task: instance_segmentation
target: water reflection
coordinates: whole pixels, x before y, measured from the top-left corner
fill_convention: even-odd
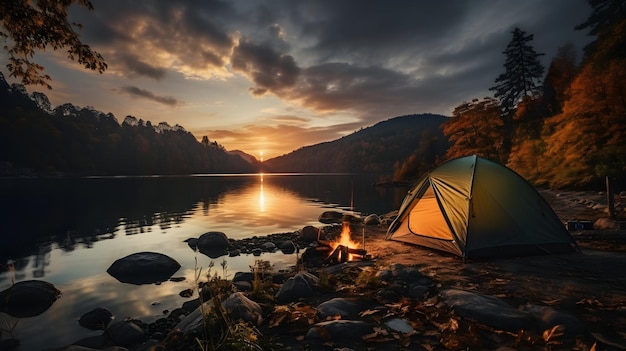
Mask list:
[[[374,213],[382,214],[398,208],[404,196],[405,189],[373,188],[371,178],[348,175],[291,175],[258,174],[243,176],[214,176],[123,178],[41,179],[0,179],[0,290],[7,288],[15,281],[41,279],[54,284],[63,292],[62,297],[47,311],[36,318],[20,320],[17,336],[29,343],[21,349],[39,349],[39,345],[60,345],[94,333],[78,326],[77,319],[84,313],[98,307],[109,308],[117,318],[134,317],[160,317],[163,310],[177,308],[184,300],[177,293],[192,286],[193,273],[197,267],[209,267],[212,258],[194,254],[185,241],[209,231],[222,231],[231,239],[294,231],[306,225],[319,225],[317,219],[321,212],[329,208],[365,214]],[[187,277],[184,283],[140,286],[121,283],[106,274],[106,269],[117,259],[142,250],[164,253],[178,261],[183,267],[175,274]],[[248,269],[257,257],[242,256],[237,258],[227,258],[229,274]],[[287,265],[295,265],[295,255],[271,254],[264,253],[260,258]],[[13,258],[14,270],[8,271],[6,263]],[[52,330],[54,334],[46,334],[43,330]]]

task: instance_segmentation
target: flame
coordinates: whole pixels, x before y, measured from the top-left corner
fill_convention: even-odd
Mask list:
[[[351,240],[351,235],[350,226],[349,222],[343,222],[342,230],[338,240],[334,241],[330,243],[333,250],[334,250],[340,245],[355,249],[359,247],[360,244]],[[349,254],[348,260],[353,260],[353,254]]]

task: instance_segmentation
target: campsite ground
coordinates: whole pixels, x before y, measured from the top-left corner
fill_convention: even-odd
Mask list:
[[[418,267],[420,271],[432,277],[444,288],[457,288],[497,296],[516,306],[528,304],[551,306],[557,310],[571,313],[596,328],[597,335],[614,335],[623,346],[626,335],[622,334],[626,327],[626,275],[624,271],[626,264],[626,230],[601,231],[597,230],[582,230],[571,232],[581,249],[581,253],[465,262],[457,257],[402,243],[386,241],[384,228],[366,229],[366,250],[375,257],[378,265],[404,264]],[[590,202],[607,203],[603,193],[542,191],[542,193],[562,220],[596,220],[607,216],[602,207],[591,208]],[[622,209],[621,219],[625,219],[626,212]]]

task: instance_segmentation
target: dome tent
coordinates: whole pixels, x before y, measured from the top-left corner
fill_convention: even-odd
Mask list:
[[[399,210],[398,216],[392,223],[387,232],[387,239],[405,242],[448,252],[469,259],[492,257],[503,257],[572,252],[577,249],[575,241],[543,197],[522,177],[510,169],[498,163],[473,155],[447,161],[421,177],[408,193]]]

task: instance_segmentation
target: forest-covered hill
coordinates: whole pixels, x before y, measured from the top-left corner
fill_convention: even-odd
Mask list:
[[[436,163],[438,159],[444,155],[449,145],[447,139],[442,135],[441,125],[449,118],[441,115],[425,114],[419,114],[392,118],[333,141],[303,147],[288,154],[267,160],[263,164],[264,170],[278,172],[350,172],[380,174],[390,174],[406,160],[412,155],[418,158],[425,171]]]
[[[17,84],[9,85],[0,73],[0,175],[68,174],[73,175],[126,175],[255,172],[256,168],[238,155],[230,154],[220,145],[205,138],[200,142],[181,126],[170,126],[165,121],[157,125],[129,116],[120,124],[114,115],[101,112],[89,107],[81,108],[68,103],[52,108],[47,97],[41,93],[28,94],[24,86]]]

